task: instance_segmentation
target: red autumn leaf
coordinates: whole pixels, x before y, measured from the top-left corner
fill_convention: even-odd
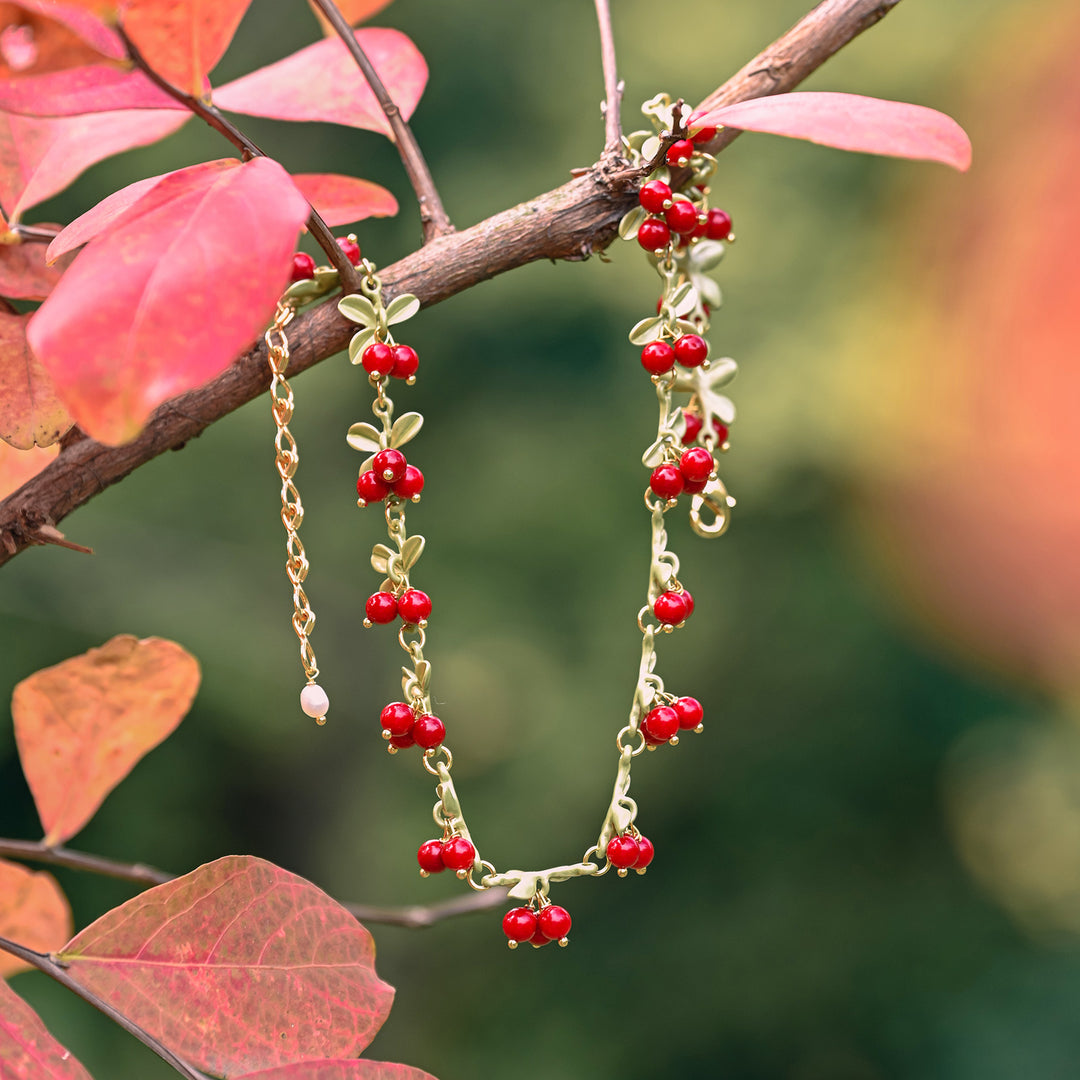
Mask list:
[[[61,259],[55,266],[47,263],[47,248],[44,243],[27,241],[19,243],[0,243],[0,296],[16,299],[43,300],[53,289],[64,271],[71,264],[72,258]]]
[[[845,150],[942,162],[964,172],[971,164],[971,144],[963,129],[951,118],[935,110],[916,105],[849,94],[825,92],[796,92],[756,99],[722,107],[693,117],[690,126],[693,131],[705,126],[721,126],[794,137]]]
[[[0,439],[19,450],[27,450],[34,446],[51,446],[72,426],[72,420],[57,396],[52,380],[39,361],[31,352],[26,341],[26,324],[29,316],[0,311]]]
[[[114,444],[133,439],[159,404],[216,376],[264,329],[290,276],[292,253],[309,208],[283,167],[268,158],[256,158],[244,164],[231,159],[194,166],[165,176],[113,223],[109,232],[87,245],[29,323],[29,344],[53,377],[62,399],[81,428],[98,441]]]
[[[111,194],[65,227],[50,243],[45,253],[45,259],[50,263],[86,243],[109,227],[162,180],[165,173],[135,182]]]
[[[61,118],[32,118],[0,113],[0,201],[11,220],[18,220],[24,210],[63,190],[90,165],[125,150],[155,142],[174,132],[190,118],[190,113],[167,110],[124,110],[113,112]]]
[[[5,498],[46,467],[59,452],[59,446],[55,445],[44,449],[35,447],[29,450],[18,450],[0,441],[0,500]]]
[[[34,75],[107,59],[124,60],[126,51],[118,34],[102,20],[81,5],[64,3],[53,0],[18,0],[13,6],[22,12],[11,13],[0,39],[0,76]],[[8,48],[4,48],[3,35],[9,35],[7,41]]]
[[[337,0],[336,5],[347,23],[351,26],[358,24],[389,5],[392,0]],[[327,38],[337,33],[313,1],[309,0],[310,5]]]
[[[374,972],[374,944],[368,931],[344,908],[312,884],[263,860],[233,855],[210,863],[183,877],[143,893],[103,916],[69,943],[58,955],[72,978],[117,1009],[185,1059],[214,1074],[235,1075],[297,1062],[358,1055],[369,1043],[389,1013],[394,991]]]
[[[5,1080],[92,1080],[90,1075],[71,1053],[55,1040],[45,1027],[38,1015],[4,981],[0,979],[0,1079]]]
[[[125,109],[165,109],[173,111],[186,111],[182,105],[154,84],[140,70],[127,71],[103,64],[94,64],[28,78],[0,80],[0,110],[26,116],[68,116]]]
[[[0,859],[0,935],[38,952],[51,952],[62,947],[73,931],[72,916],[67,900],[52,876],[44,872],[34,872],[17,864]],[[0,980],[30,967],[25,962],[8,953],[0,953]],[[0,1077],[4,1077],[3,1058],[0,1052]]]
[[[252,0],[127,0],[122,6],[122,25],[132,42],[152,69],[168,82],[193,95],[202,95],[206,78],[224,54]]]
[[[227,84],[214,92],[215,105],[234,112],[283,120],[329,122],[392,134],[383,112],[343,42],[337,36],[309,46],[276,63]],[[422,54],[405,34],[391,29],[373,28],[356,31],[355,35],[405,119],[411,117],[426,84],[428,69]]]
[[[303,1062],[246,1074],[234,1080],[436,1080],[430,1074],[422,1070],[401,1064],[358,1059]]]
[[[398,212],[398,201],[388,190],[370,181],[336,174],[293,174],[293,180],[308,202],[318,211],[328,226],[333,227],[374,217],[392,216]]]
[[[46,833],[45,843],[52,846],[71,837],[89,821],[109,792],[128,774],[136,763],[173,731],[190,708],[200,681],[198,661],[177,644],[153,637],[141,641],[130,635],[118,635],[102,646],[31,675],[15,686],[12,703],[16,742],[22,766]]]

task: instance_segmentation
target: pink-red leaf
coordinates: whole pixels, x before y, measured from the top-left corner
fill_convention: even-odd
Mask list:
[[[44,258],[50,263],[86,243],[110,227],[164,178],[163,174],[137,181],[113,193],[70,223],[50,242]]]
[[[26,116],[67,116],[126,109],[164,109],[174,111],[185,110],[182,105],[154,84],[140,70],[127,71],[103,64],[94,64],[30,77],[0,81],[0,110]]]
[[[18,0],[17,7],[22,9],[22,15],[10,20],[0,35],[0,76],[34,75],[95,62],[105,59],[120,60],[126,56],[126,51],[118,34],[103,21],[85,9],[53,0]]]
[[[33,872],[22,866],[5,860],[0,860],[0,935],[38,952],[49,952],[61,948],[72,932],[72,916],[67,900],[53,877],[45,872]],[[0,952],[0,980],[30,967],[24,961],[8,953]],[[4,1076],[0,1055],[0,1079]]]
[[[71,1053],[55,1040],[45,1027],[40,1018],[4,981],[0,980],[0,1080],[92,1080],[90,1075]]]
[[[319,213],[328,226],[333,227],[374,217],[392,216],[398,212],[398,202],[388,190],[370,181],[336,174],[293,174],[293,180],[306,199]]]
[[[739,129],[794,137],[845,150],[942,162],[962,171],[969,167],[971,160],[971,144],[963,129],[951,118],[935,110],[920,106],[856,95],[826,92],[796,92],[756,99],[722,107],[693,117],[690,129],[721,125]]]
[[[201,679],[197,661],[177,644],[154,637],[141,641],[130,635],[119,635],[100,647],[29,676],[15,687],[12,703],[16,742],[22,766],[46,832],[45,843],[52,845],[65,841],[81,829],[97,810],[106,796],[146,753],[166,738],[189,710]]]
[[[155,142],[174,132],[190,118],[190,114],[171,110],[124,110],[114,112],[59,118],[33,118],[0,113],[0,201],[12,220],[18,220],[24,210],[61,191],[90,165],[125,150]]]
[[[122,6],[122,21],[124,29],[149,66],[168,82],[196,96],[202,94],[205,80],[225,52],[252,0],[125,0]]]
[[[400,1064],[359,1059],[303,1062],[246,1074],[234,1080],[436,1080],[431,1074],[419,1069]]]
[[[292,121],[324,121],[392,134],[383,112],[343,42],[335,37],[309,46],[276,63],[227,84],[214,92],[214,101],[219,107],[235,112]],[[407,35],[392,29],[373,28],[356,31],[355,35],[405,119],[410,118],[422,94],[429,71],[422,55]]]
[[[0,500],[5,498],[46,467],[59,452],[59,446],[55,445],[44,449],[18,450],[4,442],[0,442]]]
[[[26,338],[26,324],[29,316],[0,311],[0,439],[18,449],[27,450],[36,445],[42,447],[52,445],[71,427],[72,420],[57,396],[53,381],[29,348]]]
[[[47,261],[47,248],[44,243],[27,241],[19,243],[0,243],[0,296],[16,299],[43,300],[53,289],[64,271],[70,264],[71,258],[62,259],[55,265],[50,265],[53,260]]]
[[[392,0],[337,0],[336,5],[347,23],[351,26],[358,24],[389,5]],[[308,1],[327,38],[337,33],[312,0]]]
[[[290,276],[292,252],[309,207],[283,168],[268,158],[256,158],[244,164],[231,160],[207,163],[167,175],[124,212],[107,233],[88,244],[29,323],[28,335],[31,347],[53,377],[62,399],[81,428],[99,441],[115,444],[134,438],[157,405],[218,375],[265,327]]]
[[[210,863],[181,878],[148,891],[103,916],[80,934],[59,954],[71,977],[126,1015],[182,1057],[209,1072],[232,1076],[295,1062],[355,1056],[367,1046],[389,1013],[394,990],[375,976],[372,936],[340,905],[309,882],[264,861],[233,855]]]

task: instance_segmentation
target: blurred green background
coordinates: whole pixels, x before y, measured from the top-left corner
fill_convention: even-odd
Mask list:
[[[570,948],[508,952],[494,911],[415,932],[374,926],[381,975],[397,987],[396,1007],[368,1055],[418,1066],[445,1080],[472,1078],[814,1080],[1047,1080],[1080,1076],[1078,758],[1064,667],[1011,663],[1009,649],[956,630],[956,611],[909,603],[912,577],[940,592],[892,527],[879,498],[899,458],[918,479],[945,475],[921,436],[945,423],[930,380],[898,418],[894,381],[940,344],[943,332],[917,294],[939,231],[934,207],[971,203],[981,162],[1004,133],[986,97],[1032,77],[1040,50],[1060,36],[1063,2],[907,0],[807,84],[920,102],[952,112],[977,140],[972,175],[747,135],[722,155],[713,198],[732,213],[738,238],[718,272],[726,303],[713,322],[713,347],[742,365],[731,392],[740,411],[722,473],[739,502],[731,532],[717,542],[695,539],[680,512],[670,528],[699,611],[688,629],[663,643],[660,669],[669,687],[706,703],[706,733],[639,761],[633,791],[658,858],[646,877],[567,883],[553,895],[575,918]],[[410,755],[386,758],[377,711],[398,696],[400,655],[391,634],[361,629],[363,601],[376,584],[367,559],[379,520],[355,509],[356,458],[343,432],[368,413],[370,390],[342,355],[295,380],[316,651],[333,707],[325,729],[302,718],[268,405],[261,399],[108,491],[63,523],[68,535],[97,554],[32,549],[2,570],[4,686],[123,632],[174,638],[200,659],[205,681],[188,720],[125,781],[71,846],[182,872],[227,853],[253,853],[306,876],[339,898],[392,905],[456,895],[457,881],[417,878],[414,849],[432,834],[430,780]],[[428,417],[413,453],[428,486],[409,523],[430,541],[415,582],[435,598],[428,650],[466,812],[484,856],[503,867],[573,860],[594,840],[613,782],[613,734],[625,720],[636,673],[649,540],[639,455],[655,433],[655,399],[625,333],[654,306],[658,284],[635,245],[615,244],[607,262],[528,266],[420,314],[403,336],[422,356],[418,387],[397,396]],[[398,0],[372,21],[409,32],[432,69],[414,125],[452,218],[460,228],[560,183],[601,149],[599,46],[589,0],[521,4]],[[642,126],[636,104],[662,89],[697,102],[805,12],[807,3],[614,2],[627,129]],[[293,171],[340,171],[377,180],[398,194],[402,215],[357,228],[366,255],[386,265],[418,244],[418,224],[394,148],[370,132],[249,120],[244,128]],[[174,1073],[82,1003],[34,972],[13,983],[99,1080],[150,1080]],[[66,222],[127,181],[230,152],[214,134],[191,123],[170,141],[100,164],[37,216]],[[319,35],[305,3],[256,0],[215,82],[277,59]],[[0,834],[35,838],[39,829],[7,726],[0,731]],[[133,892],[124,884],[58,871],[80,928]],[[1030,212],[1021,202],[981,207],[987,230]],[[1014,828],[1011,847],[971,823]],[[988,264],[1002,255],[991,243],[968,255]]]

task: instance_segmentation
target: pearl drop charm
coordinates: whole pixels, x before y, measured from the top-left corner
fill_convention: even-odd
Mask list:
[[[319,720],[323,719],[329,708],[329,699],[324,689],[317,684],[312,683],[305,686],[300,693],[300,705],[303,712],[310,717]]]

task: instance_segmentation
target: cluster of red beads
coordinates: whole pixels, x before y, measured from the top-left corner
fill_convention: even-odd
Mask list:
[[[689,445],[698,439],[703,427],[703,418],[696,413],[684,411],[685,428],[682,441],[684,445]],[[722,449],[728,441],[729,435],[729,428],[714,417],[712,424],[719,443]]]
[[[651,710],[642,721],[641,730],[647,745],[656,746],[676,738],[679,730],[699,730],[703,719],[703,708],[697,699],[690,697],[682,697],[667,705],[661,705]]]
[[[666,626],[674,626],[680,624],[693,613],[695,605],[692,595],[685,589],[680,590],[668,590],[658,596],[653,605],[653,613],[660,623]]]
[[[463,876],[476,861],[476,847],[464,837],[456,836],[444,840],[432,839],[421,844],[416,855],[422,876],[440,872],[448,868]]]
[[[421,590],[411,588],[406,590],[399,596],[387,591],[380,591],[369,597],[365,606],[365,625],[389,623],[400,617],[405,624],[424,627],[432,608],[430,597]]]
[[[393,748],[402,749],[417,745],[426,750],[439,746],[445,738],[445,725],[438,717],[428,714],[417,714],[413,707],[403,702],[393,702],[385,707],[380,714],[380,720],[383,730],[383,734]]]
[[[529,942],[536,948],[557,940],[561,946],[565,946],[568,940],[567,936],[572,924],[571,917],[564,907],[548,903],[537,912],[528,907],[513,908],[504,915],[502,926],[510,948],[516,948],[519,943]]]
[[[296,252],[293,256],[293,261],[290,281],[294,283],[300,281],[313,279],[315,275],[316,264],[311,255],[303,252]],[[350,263],[355,266],[359,264],[361,257],[361,249],[354,239],[350,237],[339,237],[336,242]]]
[[[642,366],[652,375],[661,375],[667,373],[678,363],[687,368],[698,367],[706,361],[708,354],[708,345],[704,338],[697,334],[687,334],[679,337],[672,344],[662,341],[652,342],[644,346],[641,355]]]
[[[652,180],[643,185],[639,192],[639,203],[650,215],[640,225],[637,236],[640,246],[650,252],[659,252],[669,244],[674,233],[683,245],[702,237],[714,240],[728,240],[732,231],[732,220],[726,212],[714,208],[703,214],[693,202],[684,197],[676,197],[669,185],[661,180]],[[680,140],[668,150],[668,165],[684,166],[693,150],[690,140]]]
[[[408,464],[404,454],[395,449],[387,449],[378,452],[373,459],[372,468],[360,474],[357,483],[357,492],[361,505],[380,502],[392,493],[399,498],[417,501],[424,486],[424,477],[420,470]]]
[[[677,499],[681,493],[697,494],[704,490],[716,467],[716,463],[709,451],[702,447],[693,447],[683,452],[678,463],[665,463],[653,470],[650,479],[650,488],[657,495],[666,500]]]
[[[413,379],[418,369],[419,361],[418,355],[414,349],[406,345],[390,345],[380,342],[375,342],[364,349],[361,355],[361,364],[370,376],[382,378],[389,376],[407,381]]]
[[[625,876],[628,869],[634,869],[639,873],[644,873],[646,868],[652,861],[655,853],[653,844],[644,836],[625,833],[611,838],[606,847],[606,856],[610,863],[615,866],[620,876]]]

